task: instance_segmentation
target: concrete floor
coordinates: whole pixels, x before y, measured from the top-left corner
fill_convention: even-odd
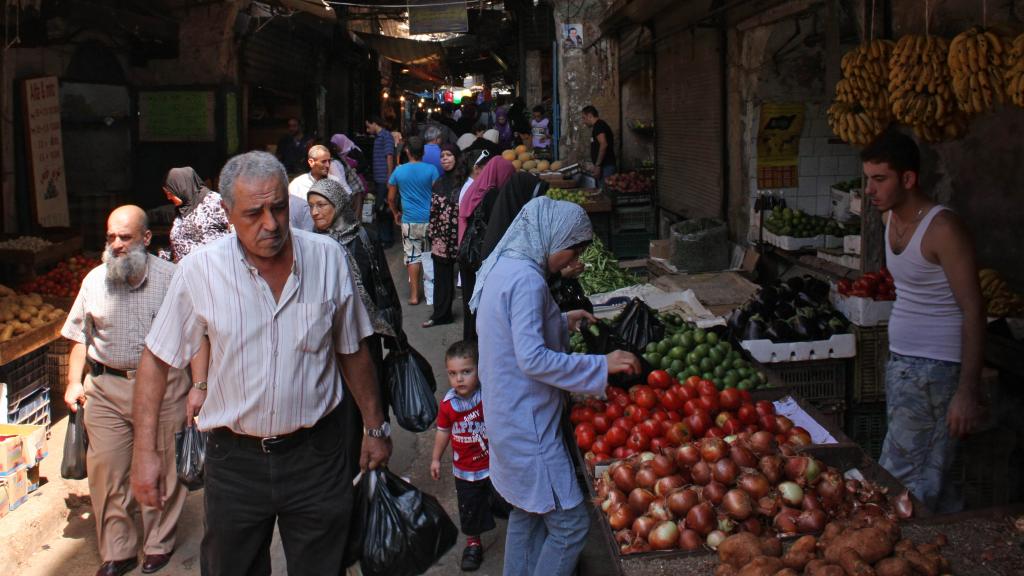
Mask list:
[[[94,574],[101,561],[97,552],[95,529],[86,481],[64,481],[59,474],[62,446],[67,420],[63,418],[55,423],[49,443],[49,455],[40,466],[44,483],[27,502],[0,521],[0,575],[45,576],[88,576]],[[425,304],[407,306],[408,289],[400,245],[388,252],[389,264],[404,305],[404,326],[412,346],[431,362],[438,384],[437,398],[441,398],[448,388],[443,359],[446,347],[461,338],[461,302],[457,299],[455,303],[457,323],[423,330],[420,325],[432,312]],[[434,430],[416,434],[399,429],[395,433],[391,469],[421,489],[436,496],[454,522],[458,525],[458,510],[452,475],[443,473],[439,482],[430,478],[429,465],[434,436]],[[199,546],[203,531],[203,503],[200,491],[190,494],[179,524],[178,546],[170,564],[158,573],[165,576],[191,576],[199,574]],[[476,574],[491,576],[501,574],[504,546],[504,521],[499,521],[498,529],[484,535],[485,563]],[[437,575],[458,573],[464,540],[461,534],[459,541],[427,574]],[[276,576],[286,574],[283,551],[276,537],[272,547],[273,572]],[[442,462],[442,470],[450,470],[451,452],[449,448]],[[132,574],[142,573],[137,568]]]

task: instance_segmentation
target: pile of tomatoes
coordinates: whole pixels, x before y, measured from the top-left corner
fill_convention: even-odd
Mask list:
[[[99,259],[89,258],[83,255],[77,255],[59,263],[49,272],[23,284],[20,288],[21,292],[30,293],[34,292],[46,295],[61,297],[72,297],[76,296],[85,277],[90,271],[101,263]]]
[[[801,427],[795,426],[789,418],[776,414],[774,405],[767,400],[753,401],[749,391],[730,388],[719,391],[712,381],[693,376],[681,383],[663,370],[655,370],[648,375],[647,384],[636,384],[627,391],[613,386],[607,389],[607,402],[592,398],[574,405],[570,412],[570,420],[574,426],[576,443],[588,462],[600,462],[611,458],[620,459],[647,451],[659,453],[665,448],[679,446],[689,441],[707,437],[723,438],[743,432],[752,433],[765,430],[775,435],[777,442],[808,446],[811,442],[809,433]]]
[[[837,291],[842,295],[869,298],[879,301],[895,301],[895,291],[894,280],[887,269],[883,267],[879,271],[865,274],[853,281],[844,278],[837,281]]]

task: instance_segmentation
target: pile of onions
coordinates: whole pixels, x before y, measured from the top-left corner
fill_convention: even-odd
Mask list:
[[[791,534],[819,533],[831,518],[847,515],[866,505],[886,515],[908,516],[905,499],[895,498],[895,513],[890,507],[883,490],[867,482],[844,479],[842,473],[807,455],[793,453],[785,446],[781,451],[772,434],[763,431],[750,434],[740,433],[725,440],[712,437],[666,449],[661,453],[644,452],[612,463],[596,481],[597,503],[607,518],[623,554],[676,549],[694,550],[706,545],[713,549],[729,535],[737,532]]]

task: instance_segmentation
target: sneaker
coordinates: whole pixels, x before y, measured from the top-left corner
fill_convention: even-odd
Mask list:
[[[466,572],[475,571],[482,565],[483,559],[483,550],[481,545],[472,545],[466,547],[463,552],[461,563],[461,570]]]

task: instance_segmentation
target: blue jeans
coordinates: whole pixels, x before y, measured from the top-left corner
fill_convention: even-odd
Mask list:
[[[605,165],[601,167],[601,173],[600,177],[597,183],[599,187],[607,177],[613,175],[617,172],[615,165]]]
[[[387,204],[387,197],[388,191],[387,182],[375,182],[375,208],[378,240],[384,245],[389,246],[393,244],[394,240],[394,218]]]
[[[590,517],[583,502],[568,510],[557,509],[544,514],[530,513],[518,508],[513,508],[508,521],[503,576],[570,576],[574,571],[590,527]]]
[[[946,418],[949,405],[959,385],[960,363],[905,356],[892,353],[886,368],[886,407],[888,428],[878,463],[892,474],[932,511],[943,513],[956,511],[963,507],[948,477],[956,448],[956,439],[949,436]]]

